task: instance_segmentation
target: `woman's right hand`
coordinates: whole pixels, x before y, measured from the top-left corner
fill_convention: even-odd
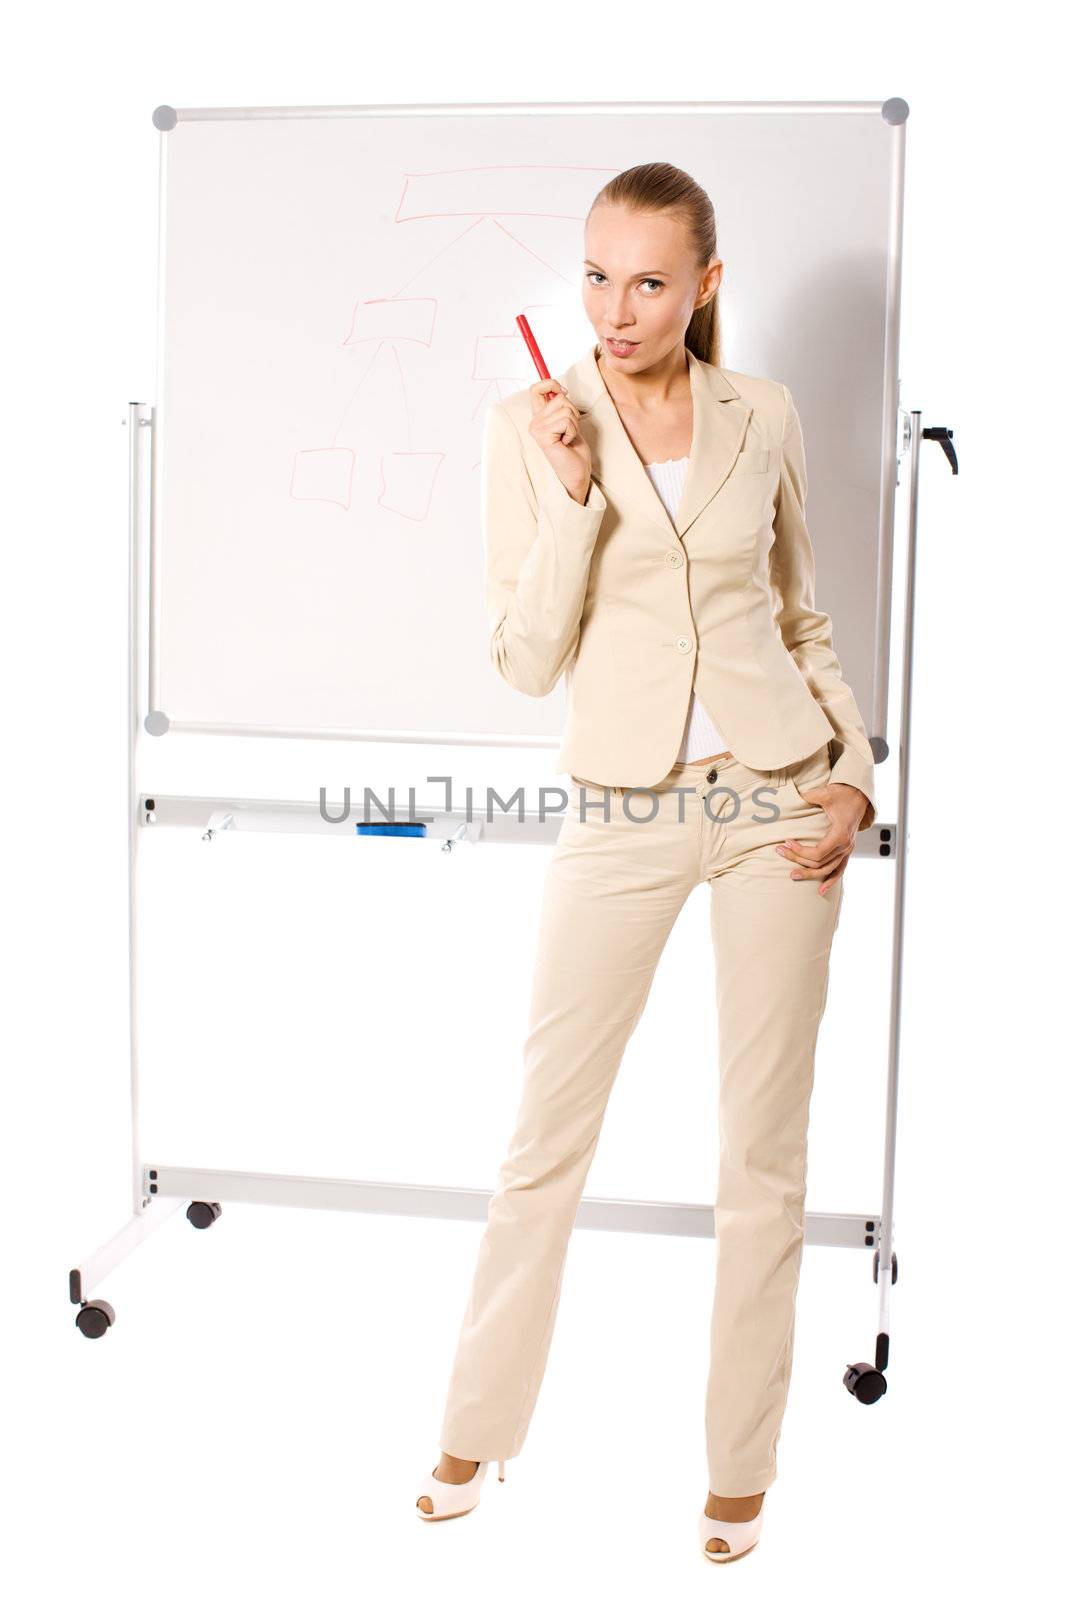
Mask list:
[[[579,412],[558,379],[542,379],[531,386],[533,414],[529,427],[532,436],[550,462],[558,478],[569,494],[580,504],[585,504],[591,483],[591,453],[589,444],[579,431]],[[553,399],[545,398],[552,393]]]

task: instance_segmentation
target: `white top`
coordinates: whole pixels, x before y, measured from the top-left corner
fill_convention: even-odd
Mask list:
[[[727,742],[719,731],[696,693],[692,693],[687,720],[677,760],[689,762],[728,750]],[[674,460],[646,464],[646,469],[671,518],[675,516],[680,502],[689,462],[688,456]]]

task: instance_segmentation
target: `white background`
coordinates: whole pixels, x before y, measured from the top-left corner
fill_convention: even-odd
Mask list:
[[[8,32],[4,78],[7,498],[4,537],[6,1027],[3,1152],[8,1286],[6,1560],[21,1595],[78,1586],[81,1595],[554,1594],[560,1585],[686,1595],[715,1580],[695,1537],[706,1481],[703,1426],[712,1243],[576,1231],[547,1377],[524,1452],[470,1518],[428,1527],[412,1513],[418,1481],[438,1459],[437,1427],[480,1230],[475,1225],[232,1206],[207,1234],[176,1216],[101,1286],[118,1323],[94,1343],[74,1330],[66,1272],[121,1227],[130,1207],[125,783],[126,401],[151,396],[154,365],[156,106],[623,100],[905,100],[909,103],[901,403],[956,431],[960,477],[932,444],[922,455],[911,838],[890,1393],[863,1408],[840,1385],[846,1362],[872,1358],[877,1301],[866,1252],[806,1251],[793,1386],[760,1550],[732,1575],[763,1595],[827,1582],[851,1597],[981,1581],[1010,1595],[1080,1558],[1085,1424],[1079,1354],[1087,1116],[1082,821],[1086,803],[1085,261],[1078,238],[1086,144],[1077,47],[1061,9],[783,5],[683,13],[645,4],[607,10],[419,7],[386,15],[347,5],[44,7]],[[703,904],[669,948],[612,1104],[588,1192],[703,1199],[714,1169],[710,978]],[[488,1184],[514,1107],[530,946],[522,928],[506,972],[466,960],[467,1016],[485,983],[505,998],[488,1045],[443,1012],[364,1030],[372,1062],[399,1078],[438,1049],[451,1074],[441,1120],[426,1092],[390,1118],[381,1172],[369,1145],[352,1172],[339,1146],[333,1175]],[[858,1210],[878,1196],[884,1061],[881,868],[853,862],[818,1066],[810,1207]],[[508,893],[533,911],[544,851]],[[223,943],[209,940],[210,985],[225,993]],[[444,1170],[420,1152],[447,1129]],[[298,1082],[277,1106],[307,1105]],[[310,1143],[293,1170],[314,1170]]]

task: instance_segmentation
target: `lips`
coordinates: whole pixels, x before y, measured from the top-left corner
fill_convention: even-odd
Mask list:
[[[637,347],[639,341],[632,341],[609,338],[605,341],[611,348],[620,352],[628,352]]]

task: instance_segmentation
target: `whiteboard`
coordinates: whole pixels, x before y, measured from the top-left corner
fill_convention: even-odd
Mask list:
[[[789,384],[802,417],[809,478],[808,519],[817,559],[817,604],[833,618],[835,647],[871,735],[884,732],[897,408],[896,365],[905,102],[839,106],[422,107],[181,111],[160,107],[160,263],[152,545],[149,728],[240,733],[520,744],[557,743],[564,719],[564,682],[541,700],[518,693],[491,666],[485,599],[480,457],[486,407],[537,378],[514,320],[525,312],[552,372],[560,373],[596,342],[581,305],[584,218],[597,191],[621,168],[664,158],[692,173],[713,198],[724,265],[721,365]]]

